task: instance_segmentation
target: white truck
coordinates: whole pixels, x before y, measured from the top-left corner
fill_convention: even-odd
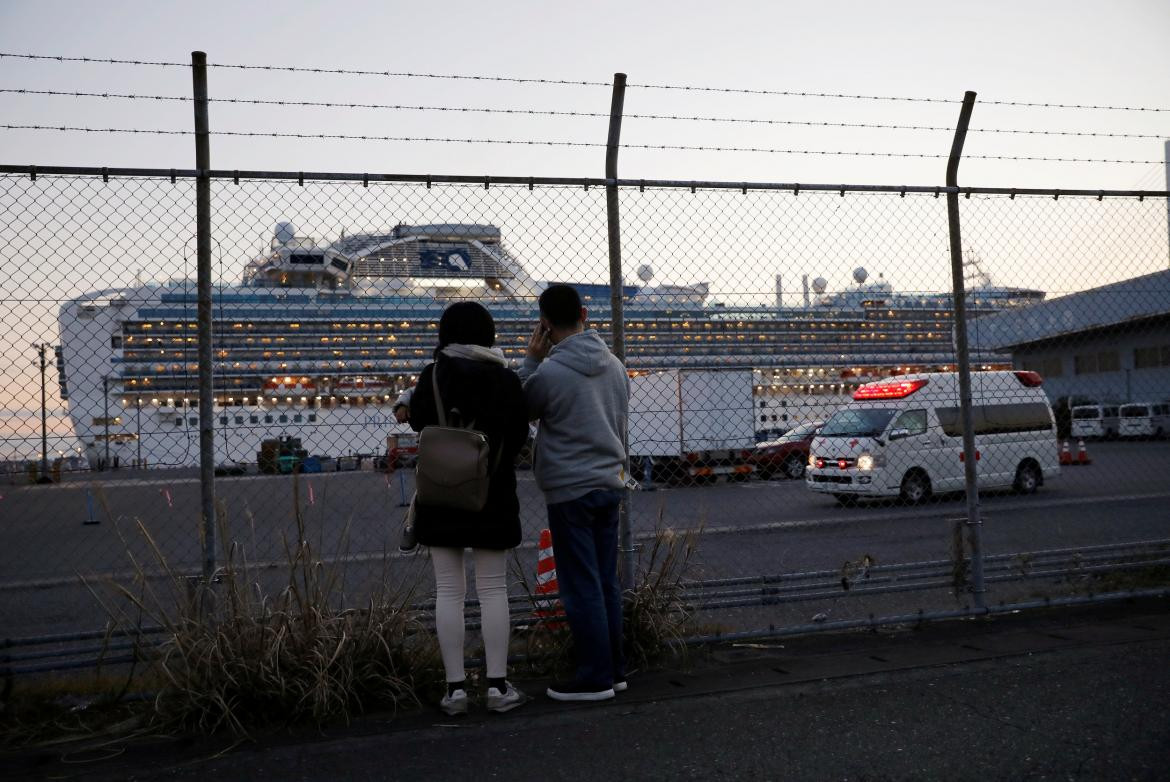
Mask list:
[[[634,477],[644,481],[714,481],[718,476],[747,477],[754,471],[747,458],[754,446],[755,420],[752,370],[703,370],[673,369],[664,371],[632,373],[630,380],[629,428],[629,449]]]

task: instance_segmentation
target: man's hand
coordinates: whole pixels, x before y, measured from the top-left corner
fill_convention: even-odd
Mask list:
[[[409,408],[405,405],[400,404],[395,406],[394,413],[395,420],[399,423],[406,423],[409,418]]]
[[[547,330],[538,322],[535,327],[528,343],[527,352],[527,356],[541,362],[547,356],[552,346],[552,343]]]

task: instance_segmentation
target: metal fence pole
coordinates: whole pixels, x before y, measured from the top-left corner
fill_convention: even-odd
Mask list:
[[[196,167],[197,278],[198,358],[201,510],[203,526],[202,572],[205,583],[210,583],[216,568],[215,542],[216,514],[214,498],[214,472],[212,356],[212,316],[210,222],[210,176],[209,125],[206,57],[205,52],[195,51],[192,56]]]
[[[947,202],[954,309],[954,323],[960,394],[968,536],[970,549],[974,600],[977,608],[983,609],[985,588],[983,569],[981,533],[982,520],[977,482],[977,456],[974,439],[971,382],[966,315],[965,286],[960,228],[959,203],[957,173],[976,93],[967,90],[964,97],[946,170]]]
[[[621,125],[623,113],[626,73],[614,73],[610,120],[605,162],[606,196],[611,297],[611,328],[613,353],[625,365],[623,286],[621,254],[619,199],[617,183]],[[619,543],[623,588],[627,590],[634,586],[634,553],[630,517],[631,493],[627,483],[619,513]],[[625,478],[630,479],[628,431],[624,434],[625,466]]]

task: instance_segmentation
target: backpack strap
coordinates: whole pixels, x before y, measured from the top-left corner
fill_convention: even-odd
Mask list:
[[[442,400],[440,394],[437,379],[438,361],[436,360],[432,367],[432,384],[438,420],[440,426],[445,427],[447,426],[446,416]]]

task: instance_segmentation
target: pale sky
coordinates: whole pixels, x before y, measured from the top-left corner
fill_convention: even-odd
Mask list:
[[[209,61],[565,79],[610,82],[615,71],[627,72],[631,84],[671,84],[959,99],[967,89],[982,99],[1170,108],[1170,3],[1158,0],[943,3],[830,0],[815,3],[632,1],[571,4],[526,2],[308,2],[254,3],[80,2],[5,0],[0,5],[0,51],[188,62],[192,49],[206,50]],[[603,149],[515,148],[442,144],[234,138],[213,138],[212,159],[216,167],[434,173],[602,176]],[[211,97],[228,97],[550,109],[608,112],[607,88],[210,70]],[[605,141],[605,119],[508,117],[371,110],[322,110],[218,104],[211,107],[212,130],[260,130]],[[624,150],[620,173],[628,177],[910,184],[941,183],[945,160],[810,157],[768,154]],[[953,127],[958,106],[629,89],[626,112]],[[946,154],[951,143],[948,132],[750,126],[630,119],[623,128],[625,142]],[[65,134],[4,130],[0,134],[4,161],[42,164],[192,166],[191,138]],[[190,95],[189,72],[170,69],[0,59],[2,87]],[[0,94],[0,113],[11,123],[188,129],[191,105]],[[1160,166],[968,161],[959,172],[962,184],[1057,187],[1164,187]],[[1170,112],[1109,112],[980,105],[971,127],[1170,134]],[[1161,160],[1164,152],[1158,139],[1040,137],[971,133],[968,154]]]
[[[189,62],[191,50],[206,50],[210,62],[610,82],[618,70],[634,85],[660,84],[947,99],[953,103],[825,99],[629,87],[625,112],[798,121],[939,126],[932,131],[625,119],[625,143],[947,154],[963,91],[978,92],[966,154],[1162,160],[1170,125],[1170,5],[1165,0],[926,2],[601,2],[570,4],[526,2],[284,2],[280,3],[0,0],[0,52]],[[784,273],[788,292],[798,291],[800,274],[825,275],[838,290],[862,262],[903,290],[938,290],[948,285],[944,213],[933,199],[705,195],[682,192],[627,194],[623,203],[629,269],[648,261],[666,283],[711,282],[720,296],[770,296],[775,273]],[[0,284],[0,408],[35,408],[28,342],[56,340],[56,299],[97,288],[187,275],[191,216],[170,200],[165,221],[126,222],[149,192],[97,181],[71,193],[13,187],[22,214],[6,205],[0,264],[26,264]],[[315,236],[384,228],[401,221],[493,220],[536,278],[605,279],[604,214],[601,193],[557,192],[538,198],[466,189],[426,204],[406,192],[281,186],[238,190],[224,197],[216,229],[224,282],[237,281],[242,264],[267,242],[274,220],[289,218]],[[1056,294],[1166,267],[1166,207],[1128,202],[1011,202],[965,202],[965,237],[999,283],[1036,286]],[[605,149],[212,136],[214,168],[399,173],[602,177]],[[210,96],[234,98],[548,110],[609,113],[609,87],[514,84],[482,81],[209,69]],[[211,130],[258,131],[605,142],[606,118],[211,104]],[[625,178],[915,185],[942,185],[946,160],[624,149],[619,172]],[[0,129],[0,161],[14,164],[161,167],[194,167],[192,137],[69,133]],[[190,70],[0,58],[0,88],[190,96]],[[0,94],[2,123],[189,130],[191,103]],[[960,184],[1011,187],[1165,189],[1163,165],[967,160],[960,169]],[[987,101],[1128,106],[1161,111],[1109,111],[988,105]],[[1149,135],[1143,139],[987,133],[991,128]]]

